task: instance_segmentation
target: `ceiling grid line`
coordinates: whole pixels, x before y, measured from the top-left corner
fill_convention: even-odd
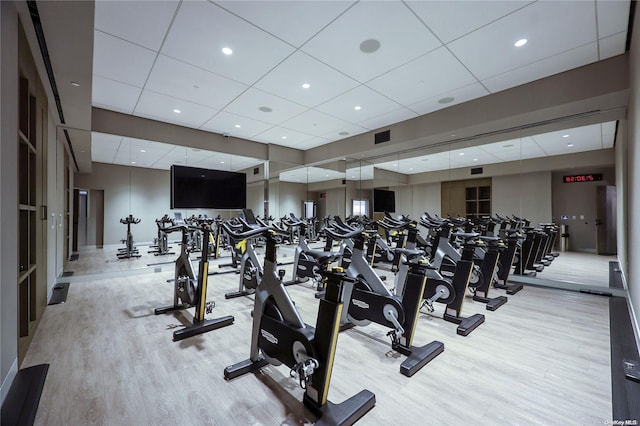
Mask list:
[[[159,56],[161,55],[162,48],[170,31],[174,21],[182,5],[183,1],[184,0],[180,0],[174,12],[170,22],[168,26],[158,50],[151,66],[148,73],[139,96],[133,108],[134,113],[138,107],[141,98],[145,90],[145,88],[157,61]]]

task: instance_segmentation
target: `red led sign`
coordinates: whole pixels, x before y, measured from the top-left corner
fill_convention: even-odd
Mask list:
[[[563,176],[563,182],[566,183],[585,182],[602,181],[603,176],[600,172],[595,174],[587,174],[571,175],[567,175]]]

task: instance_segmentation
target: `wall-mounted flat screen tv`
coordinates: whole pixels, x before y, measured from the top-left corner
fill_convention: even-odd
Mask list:
[[[246,175],[242,173],[172,165],[170,171],[171,180],[170,203],[170,208],[201,208],[224,209],[246,209]]]
[[[374,189],[374,212],[395,212],[395,193],[394,191],[379,189]]]

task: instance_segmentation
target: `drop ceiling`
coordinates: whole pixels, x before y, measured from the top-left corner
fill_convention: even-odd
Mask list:
[[[359,134],[624,53],[629,13],[629,1],[357,1],[231,1],[227,2],[179,1],[95,2],[93,77],[93,106],[269,144],[275,144],[305,150]],[[501,154],[488,146],[455,159],[460,165],[473,158],[499,162]],[[547,156],[542,138],[522,141],[522,149],[542,150]],[[522,48],[513,45],[519,39],[528,39]],[[230,56],[222,52],[224,46],[234,50]],[[102,143],[102,139],[93,135],[93,145]]]

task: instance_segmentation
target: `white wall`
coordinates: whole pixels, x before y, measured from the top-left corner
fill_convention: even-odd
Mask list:
[[[410,185],[401,187],[396,199],[397,203],[396,208],[398,214],[408,214],[413,219],[418,220],[425,212],[441,215],[441,183],[437,183],[429,183]]]
[[[640,21],[640,8],[636,8],[634,20],[636,26],[633,32],[630,50],[630,68],[629,72],[630,82],[628,117],[628,180],[629,184],[627,193],[628,197],[628,211],[630,212],[628,226],[628,241],[640,241],[640,218],[638,214],[640,210],[640,151],[639,147],[640,143],[640,31],[637,26]],[[640,329],[638,325],[640,321],[640,285],[639,281],[640,273],[640,244],[631,243],[628,247],[628,258],[629,270],[627,283],[631,302],[636,322],[636,337],[640,345]]]
[[[503,216],[512,214],[529,219],[533,225],[552,221],[552,172],[535,172],[504,176],[493,176],[492,181],[492,213]]]
[[[88,174],[79,173],[75,175],[74,187],[82,189],[99,189],[104,190],[104,245],[121,244],[121,240],[126,236],[126,226],[120,223],[120,219],[131,214],[141,219],[140,223],[132,226],[132,233],[135,241],[140,244],[152,242],[157,235],[157,226],[154,220],[168,213],[172,217],[175,212],[181,212],[184,217],[202,214],[213,216],[220,214],[226,218],[237,215],[238,211],[203,209],[170,209],[170,176],[169,171],[98,163],[92,163],[92,173]]]
[[[263,216],[264,210],[264,181],[260,181],[256,182],[247,184],[247,193],[246,204],[247,208],[252,209],[255,215]]]

